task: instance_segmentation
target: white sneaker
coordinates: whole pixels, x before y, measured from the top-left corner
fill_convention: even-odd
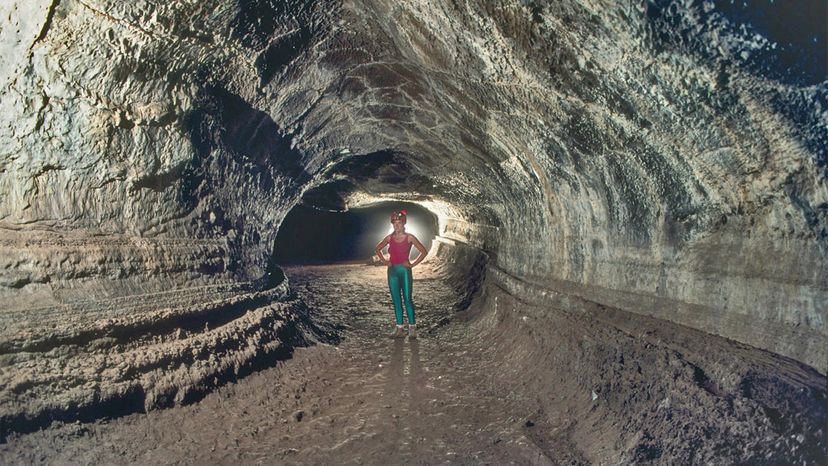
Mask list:
[[[396,326],[394,331],[390,334],[389,333],[388,337],[393,339],[398,338],[404,338],[405,336],[405,332],[402,326]]]

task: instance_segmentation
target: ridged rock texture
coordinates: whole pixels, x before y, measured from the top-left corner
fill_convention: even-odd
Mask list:
[[[783,67],[776,44],[705,2],[467,0],[463,1],[305,0],[168,1],[12,0],[0,4],[0,332],[0,410],[6,429],[14,430],[38,418],[83,418],[85,408],[112,402],[149,408],[182,402],[254,364],[256,359],[317,338],[271,255],[282,218],[306,195],[354,208],[389,199],[417,202],[437,213],[440,223],[434,258],[447,273],[506,283],[516,296],[527,287],[677,323],[789,357],[825,373],[828,368],[828,185],[828,88],[823,74]]]

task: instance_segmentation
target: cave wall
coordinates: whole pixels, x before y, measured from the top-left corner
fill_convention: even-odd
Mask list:
[[[379,2],[355,6],[360,36],[370,36],[375,61],[381,61],[374,82],[385,73],[397,91],[383,95],[389,129],[404,128],[397,149],[406,154],[413,173],[429,173],[429,182],[413,182],[418,194],[449,199],[463,213],[445,223],[449,237],[480,247],[496,257],[488,265],[524,281],[605,304],[674,321],[794,357],[825,369],[826,263],[826,120],[822,104],[827,92],[821,74],[782,78],[775,65],[757,66],[755,56],[767,56],[773,44],[743,33],[707,5],[651,11],[655,6],[579,3],[549,5],[482,2],[459,5],[387,7]],[[408,187],[373,184],[373,189],[405,192]],[[408,101],[403,107],[395,100],[401,89]],[[378,115],[373,98],[370,116]]]
[[[441,236],[485,251],[490,269],[536,286],[684,324],[789,356],[826,371],[828,189],[825,182],[828,139],[825,76],[785,76],[754,58],[774,54],[771,41],[741,28],[704,2],[690,6],[588,1],[553,2],[481,1],[453,2],[318,1],[136,2],[58,0],[2,4],[0,83],[0,296],[9,301],[7,341],[47,331],[15,326],[32,310],[196,287],[245,284],[261,288],[279,223],[307,189],[347,179],[356,195],[452,205]],[[91,319],[78,304],[75,320]]]

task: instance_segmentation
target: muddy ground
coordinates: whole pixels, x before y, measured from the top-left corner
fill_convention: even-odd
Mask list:
[[[315,322],[339,335],[339,339],[296,350],[290,359],[219,388],[194,404],[89,423],[59,424],[36,433],[12,436],[0,449],[0,463],[199,464],[516,464],[684,463],[823,464],[825,449],[825,378],[811,369],[784,358],[678,326],[601,309],[555,312],[522,303],[494,287],[465,311],[456,312],[462,298],[426,264],[414,269],[419,339],[389,340],[385,335],[393,328],[393,315],[382,266],[344,265],[285,268],[292,287],[305,301]],[[695,354],[681,348],[700,348]]]

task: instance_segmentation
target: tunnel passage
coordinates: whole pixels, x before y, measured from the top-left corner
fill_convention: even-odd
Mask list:
[[[128,398],[147,409],[183,402],[210,387],[215,375],[239,373],[254,356],[292,345],[298,312],[279,280],[261,280],[272,263],[278,228],[308,187],[345,178],[370,199],[412,199],[438,214],[440,230],[433,247],[453,285],[483,291],[517,338],[502,351],[511,355],[522,341],[527,355],[568,340],[570,353],[549,353],[556,367],[583,376],[571,393],[604,395],[615,381],[597,384],[607,364],[620,373],[654,356],[646,349],[630,356],[623,336],[584,335],[577,324],[559,339],[554,321],[584,301],[592,303],[594,325],[621,310],[736,340],[792,359],[812,381],[828,369],[826,337],[828,197],[825,174],[824,34],[780,44],[748,15],[729,13],[711,2],[603,2],[459,2],[331,2],[212,1],[151,4],[144,2],[21,2],[4,2],[0,43],[10,44],[0,92],[0,297],[6,302],[0,344],[5,385],[0,396],[4,418],[22,420],[59,411],[69,419],[82,407]],[[786,391],[721,362],[689,362],[662,348],[660,354],[717,403],[772,394]],[[645,457],[664,452],[644,430],[629,443]],[[808,46],[803,59],[767,58]],[[791,76],[812,56],[820,58],[805,76]],[[632,418],[621,399],[614,413]],[[534,316],[524,310],[530,301],[540,305]],[[766,379],[777,381],[773,357]],[[651,374],[646,386],[658,387],[659,374]],[[628,338],[647,339],[632,329]]]
[[[281,265],[313,264],[349,262],[354,263],[373,263],[374,248],[381,239],[390,232],[390,215],[394,210],[407,209],[408,213],[407,232],[415,235],[427,249],[431,249],[433,239],[438,233],[437,216],[417,204],[397,202],[384,202],[372,206],[339,211],[322,210],[305,204],[299,204],[288,213],[279,228],[275,243],[272,261]],[[412,249],[411,258],[416,257],[416,250]]]
[[[343,196],[331,195],[328,188],[314,190],[289,212],[280,226],[268,268],[271,283],[279,283],[284,272],[282,268],[289,269],[293,266],[340,263],[380,265],[374,253],[375,246],[383,237],[391,232],[390,212],[405,208],[408,212],[406,231],[415,235],[429,251],[423,265],[428,265],[458,299],[441,321],[446,323],[453,313],[465,309],[480,292],[486,276],[486,265],[493,251],[487,249],[488,245],[482,238],[481,228],[459,215],[455,207],[443,201],[408,202],[369,197],[348,208],[341,200]],[[410,252],[410,259],[415,258],[419,252],[413,247]],[[397,176],[404,177],[404,172],[399,172]]]

